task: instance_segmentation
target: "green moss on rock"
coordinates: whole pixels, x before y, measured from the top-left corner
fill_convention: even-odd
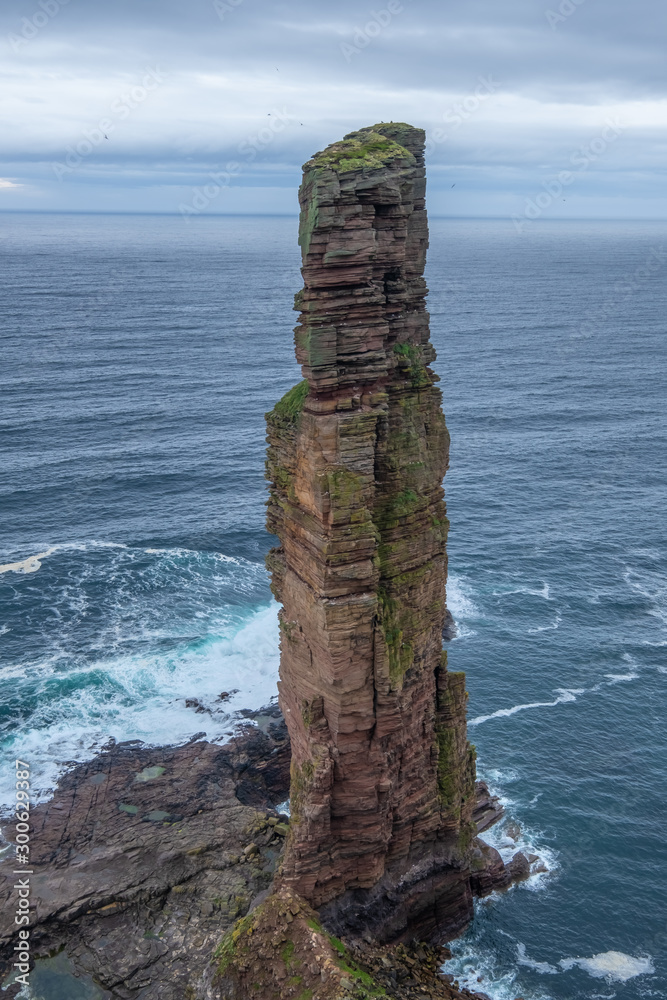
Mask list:
[[[369,171],[380,169],[397,159],[411,165],[415,162],[413,154],[402,145],[390,138],[374,131],[359,131],[331,145],[314,156],[312,162],[313,167],[327,167],[339,173],[357,170]]]
[[[267,414],[267,420],[276,417],[280,420],[291,424],[295,424],[303,410],[309,389],[308,381],[304,379],[288,391],[275,405],[273,411]]]
[[[261,1000],[307,1000],[315,995],[331,1000],[340,1000],[344,995],[352,1000],[365,1000],[386,995],[370,973],[360,966],[343,942],[323,931],[317,918],[317,913],[300,897],[282,888],[273,893],[251,912],[236,923],[233,929],[222,938],[214,957],[215,974],[214,982],[222,997],[256,996]],[[321,969],[326,986],[322,991]]]
[[[299,766],[293,759],[291,763],[290,774],[290,811],[292,824],[296,825],[300,821],[303,804],[315,773],[315,762],[307,760]]]
[[[400,365],[409,375],[412,388],[418,389],[427,387],[432,385],[432,379],[423,361],[421,348],[415,345],[404,343],[394,344],[394,353],[402,359],[404,364]]]
[[[414,622],[414,615],[406,605],[393,599],[383,586],[378,589],[378,625],[385,641],[388,660],[390,684],[393,689],[399,688],[402,684],[403,678],[414,662],[414,648],[411,642],[406,639],[406,635],[410,633],[411,627]]]
[[[233,928],[223,937],[213,956],[217,961],[217,976],[223,976],[232,963],[237,959],[239,953],[248,952],[250,948],[248,938],[252,934],[253,918],[252,913],[237,921]]]
[[[350,511],[358,511],[364,509],[364,495],[368,485],[368,479],[343,467],[331,470],[328,474],[326,479],[332,511],[344,513],[349,516]]]
[[[307,211],[300,211],[298,243],[302,250],[304,256],[308,254],[313,233],[319,222],[319,208],[316,188],[311,191]],[[300,195],[304,195],[305,184],[301,186]],[[295,308],[300,308],[300,302],[298,306],[295,298]]]
[[[467,742],[463,731],[458,731],[453,724],[454,719],[461,718],[467,699],[464,672],[446,672],[447,655],[443,652],[440,669],[445,674],[445,683],[438,682],[438,720],[435,727],[435,733],[438,745],[438,786],[442,809],[461,824],[459,839],[459,847],[463,853],[467,851],[474,836],[474,828],[465,819],[474,791],[476,751],[474,746]]]

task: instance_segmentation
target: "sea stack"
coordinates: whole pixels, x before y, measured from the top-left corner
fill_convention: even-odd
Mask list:
[[[355,131],[306,162],[300,195],[303,290],[297,295],[296,355],[305,377],[268,414],[268,528],[281,542],[269,555],[273,590],[281,606],[280,704],[288,725],[292,749],[290,834],[278,882],[319,910],[325,926],[343,935],[389,942],[416,938],[443,941],[459,934],[472,915],[471,864],[476,833],[472,818],[475,776],[474,750],[467,742],[465,677],[448,671],[441,637],[446,617],[447,521],[442,482],[448,463],[449,441],[430,341],[424,272],[428,235],[425,201],[424,132],[405,124],[381,124]]]

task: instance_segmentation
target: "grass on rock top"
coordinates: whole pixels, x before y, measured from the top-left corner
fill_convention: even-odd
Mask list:
[[[369,170],[380,169],[393,160],[401,159],[413,164],[415,158],[407,149],[391,139],[379,133],[371,131],[357,133],[350,137],[335,143],[313,157],[313,165],[317,167],[328,167],[340,172],[364,169]]]
[[[288,391],[275,405],[271,414],[267,414],[267,416],[276,416],[290,423],[295,423],[302,411],[308,394],[309,386],[308,381],[304,379]]]

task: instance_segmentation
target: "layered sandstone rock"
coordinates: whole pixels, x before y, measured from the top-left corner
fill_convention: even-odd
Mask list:
[[[473,844],[474,754],[466,739],[464,675],[448,673],[442,647],[445,606],[447,520],[441,484],[448,464],[448,435],[432,363],[423,273],[428,239],[425,205],[424,132],[393,122],[353,133],[307,162],[300,197],[304,289],[297,297],[296,353],[305,377],[268,415],[269,528],[281,541],[269,556],[274,591],[281,604],[281,701],[292,743],[291,832],[282,872],[283,882],[319,909],[328,925],[354,935],[370,934],[379,939],[451,937],[463,928],[471,916],[470,864]]]

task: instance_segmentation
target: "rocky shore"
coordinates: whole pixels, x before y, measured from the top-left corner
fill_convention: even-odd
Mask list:
[[[32,948],[43,957],[64,948],[73,968],[95,980],[114,997],[182,999],[207,965],[225,929],[246,913],[251,900],[270,885],[287,828],[278,822],[270,827],[268,817],[278,818],[272,807],[289,796],[289,741],[277,708],[274,716],[261,717],[262,729],[252,724],[224,747],[195,740],[183,747],[147,749],[140,744],[112,746],[88,763],[76,767],[63,778],[52,800],[33,810],[31,844]],[[13,882],[11,875],[0,882],[2,959],[9,958],[14,941],[13,908],[9,905]],[[40,978],[40,964],[30,980],[36,987]],[[246,852],[249,844],[257,842],[258,851]]]
[[[389,997],[473,997],[455,988],[439,970],[448,950],[415,945],[384,947],[362,940],[341,942],[322,926],[319,915],[302,899],[286,890],[269,893],[283,856],[289,818],[276,809],[289,795],[290,748],[285,725],[276,706],[255,714],[231,742],[222,747],[195,739],[183,747],[146,748],[142,744],[109,746],[102,754],[64,775],[51,801],[34,808],[32,833],[31,938],[37,961],[30,980],[34,997],[79,1000],[212,1000],[225,997],[350,998],[384,994]],[[15,941],[11,900],[13,878],[0,880],[0,954],[2,982],[7,986]],[[503,813],[483,783],[478,784],[476,817],[483,823]],[[224,962],[225,948],[248,940],[247,960],[231,972]],[[9,986],[5,995],[15,997],[19,987]]]

